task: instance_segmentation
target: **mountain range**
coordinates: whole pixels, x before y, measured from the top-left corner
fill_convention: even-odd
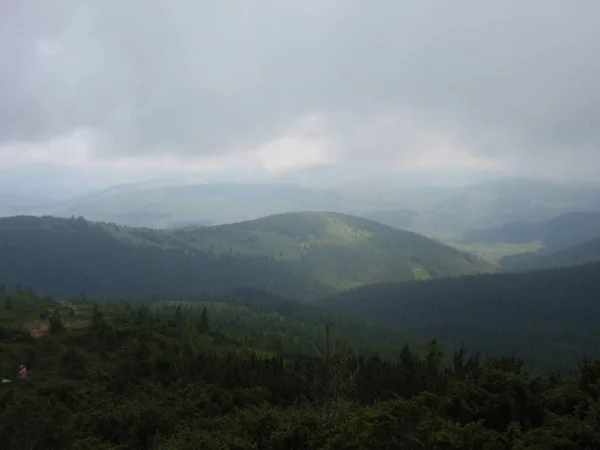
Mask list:
[[[214,225],[238,222],[291,211],[333,211],[366,217],[396,228],[404,229],[456,245],[462,236],[473,230],[498,227],[507,223],[520,221],[533,222],[545,221],[564,213],[578,211],[600,211],[600,189],[596,186],[582,186],[530,179],[508,179],[463,186],[426,186],[426,180],[421,180],[420,186],[386,180],[379,183],[359,181],[327,186],[287,183],[198,183],[193,180],[152,182],[143,182],[117,186],[58,201],[38,201],[30,200],[16,211],[13,206],[5,209],[4,214],[52,215],[61,217],[82,216],[88,220],[113,222],[123,225],[157,228],[181,227],[189,224]]]
[[[526,245],[534,248],[534,251],[528,251],[514,255],[507,255],[500,259],[501,266],[507,270],[527,270],[580,264],[600,260],[600,212],[569,212],[546,221],[534,223],[522,222],[509,223],[497,228],[474,230],[465,234],[463,242],[470,243]]]
[[[275,215],[234,224],[206,227],[198,226],[161,230],[120,226],[115,224],[89,222],[84,219],[20,216],[0,219],[0,281],[10,286],[25,282],[37,290],[61,297],[77,295],[83,291],[94,297],[168,297],[221,292],[245,286],[263,289],[283,296],[313,300],[322,296],[368,284],[386,281],[406,281],[494,272],[499,269],[480,258],[411,232],[399,230],[362,218],[338,213],[303,212]]]

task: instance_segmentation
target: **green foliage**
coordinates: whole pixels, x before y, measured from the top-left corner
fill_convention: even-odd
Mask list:
[[[236,324],[219,324],[219,331],[199,331],[196,325],[218,322],[232,313],[219,311],[238,311],[235,298],[223,303],[214,299],[197,303],[115,303],[103,305],[77,302],[77,317],[89,310],[91,319],[85,328],[66,327],[62,333],[49,335],[35,342],[15,329],[1,332],[0,343],[21,342],[32,351],[29,380],[0,386],[0,440],[3,449],[206,449],[341,449],[386,448],[483,449],[594,448],[600,445],[600,360],[585,360],[569,374],[544,377],[527,372],[518,358],[508,357],[483,360],[460,349],[448,359],[438,340],[432,340],[418,353],[407,346],[398,347],[395,359],[359,354],[324,339],[319,354],[259,355],[253,348],[241,346],[228,332],[235,334]],[[313,320],[301,304],[295,309],[287,304],[288,317],[304,316],[305,327]],[[18,364],[0,351],[0,363],[16,372]],[[247,301],[247,309],[266,312],[267,302]],[[254,334],[267,323],[256,320]],[[331,326],[332,339],[336,337],[337,326]]]
[[[285,296],[312,300],[336,292],[379,281],[404,281],[427,277],[435,278],[496,271],[496,268],[477,258],[414,233],[398,230],[356,217],[332,213],[289,213],[236,224],[208,227],[195,227],[173,230],[136,229],[88,222],[82,219],[39,218],[23,216],[0,219],[0,275],[6,284],[13,287],[21,280],[28,280],[35,289],[61,298],[91,296],[97,298],[164,298],[195,294],[227,292],[240,287],[254,287]]]
[[[423,283],[386,283],[364,287],[324,300],[321,305],[354,314],[392,326],[397,326],[416,338],[425,339],[435,335],[452,348],[457,348],[464,342],[468,348],[486,355],[501,355],[515,352],[523,356],[529,365],[546,370],[570,368],[583,357],[600,355],[600,330],[597,325],[597,318],[600,314],[598,295],[600,291],[600,262],[577,267],[518,274],[499,274],[430,281]]]

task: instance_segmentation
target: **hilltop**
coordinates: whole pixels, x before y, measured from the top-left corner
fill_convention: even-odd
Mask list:
[[[491,265],[470,255],[412,232],[396,229],[359,217],[339,213],[323,212],[292,212],[234,224],[203,228],[190,228],[173,231],[171,234],[194,248],[219,254],[230,253],[273,258],[287,263],[296,270],[301,271],[320,284],[329,284],[338,289],[345,289],[383,280],[407,281],[415,279],[426,279],[496,271]]]
[[[495,267],[470,255],[411,232],[401,231],[360,218],[341,214],[304,212],[283,214],[235,224],[210,227],[189,227],[181,229],[155,230],[89,222],[82,219],[67,219],[21,216],[0,219],[0,282],[13,286],[25,279],[38,291],[61,297],[77,295],[82,291],[94,297],[164,297],[229,291],[234,288],[248,286],[267,290],[276,294],[296,298],[313,299],[336,292],[371,283],[383,281],[404,281],[496,271]]]

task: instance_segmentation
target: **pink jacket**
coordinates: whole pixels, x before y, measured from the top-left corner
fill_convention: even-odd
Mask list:
[[[18,378],[22,380],[25,380],[27,377],[27,370],[24,366],[23,368],[21,368],[17,375]]]

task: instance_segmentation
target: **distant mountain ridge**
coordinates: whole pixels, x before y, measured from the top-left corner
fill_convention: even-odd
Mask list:
[[[569,211],[579,210],[600,211],[600,187],[573,186],[538,180],[505,180],[458,187],[423,186],[387,181],[381,184],[354,182],[316,186],[309,183],[293,184],[291,178],[274,183],[241,182],[237,183],[209,183],[205,180],[186,179],[136,183],[116,186],[68,200],[37,207],[28,207],[16,211],[34,215],[50,215],[63,217],[82,216],[89,220],[114,222],[122,225],[141,226],[159,229],[191,223],[223,224],[255,219],[288,211],[333,211],[362,216],[398,228],[405,229],[446,241],[453,241],[470,230],[495,227],[502,223],[523,221],[540,222]]]
[[[528,252],[507,256],[500,259],[500,264],[504,270],[515,271],[540,269],[581,264],[600,260],[600,251],[598,242],[600,238],[600,212],[572,212],[563,214],[541,223],[527,223],[523,222],[511,223],[496,228],[471,231],[464,236],[463,242],[523,244],[538,242],[542,244],[536,252]]]
[[[596,238],[576,245],[549,253],[527,253],[518,255],[508,256],[501,259],[502,266],[505,270],[512,271],[527,271],[541,269],[557,268],[581,265],[593,262],[600,261],[600,238]]]
[[[469,231],[462,239],[468,242],[509,243],[525,243],[539,240],[545,244],[546,252],[553,251],[575,245],[600,236],[600,212],[569,212],[540,223],[513,222],[496,228]]]
[[[495,267],[478,258],[411,232],[398,230],[358,217],[335,213],[303,212],[274,215],[251,221],[211,227],[193,226],[177,229],[157,230],[88,222],[83,219],[42,218],[23,216],[0,219],[0,283],[11,285],[27,280],[36,290],[58,296],[70,296],[85,291],[91,296],[109,298],[133,296],[142,297],[160,297],[223,292],[242,287],[254,287],[292,298],[314,299],[336,292],[371,283],[383,281],[404,281],[497,271]]]

